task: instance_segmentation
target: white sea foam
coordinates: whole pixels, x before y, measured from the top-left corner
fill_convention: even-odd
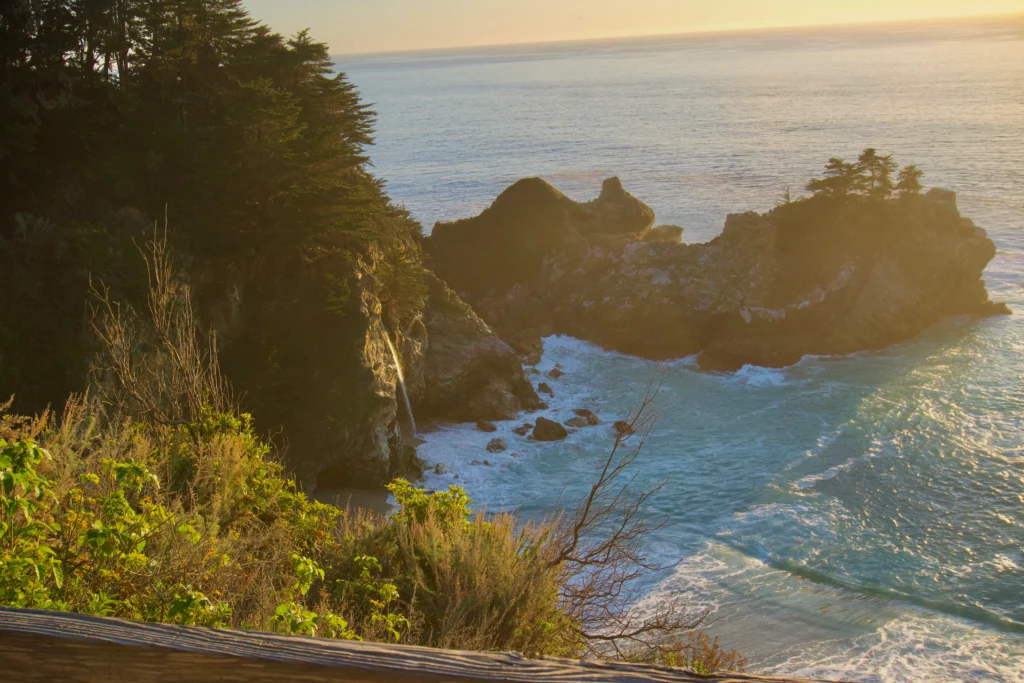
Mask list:
[[[777,662],[763,669],[765,673],[837,680],[871,681],[881,683],[917,683],[921,681],[962,681],[1019,683],[1024,680],[1024,646],[1018,637],[976,627],[953,618],[914,611],[892,620],[872,632],[849,640],[824,641],[795,647],[778,655]]]
[[[821,482],[831,480],[843,473],[850,470],[866,460],[870,459],[871,454],[867,454],[860,456],[852,457],[847,460],[820,473],[812,474],[802,478],[793,483],[794,487],[803,489],[808,488],[812,488]]]
[[[648,549],[657,563],[681,563],[656,583],[634,609],[650,611],[669,598],[680,598],[691,611],[711,613],[710,632],[750,657],[754,671],[891,683],[922,680],[1021,681],[1013,666],[1024,660],[1024,641],[1019,634],[1004,634],[902,602],[822,583],[812,583],[780,568],[776,560],[812,558],[858,541],[856,510],[846,510],[838,498],[803,494],[796,500],[790,496],[852,469],[865,460],[893,450],[891,434],[902,434],[915,416],[905,414],[905,389],[898,385],[865,387],[847,382],[848,367],[836,364],[810,379],[806,370],[746,367],[734,375],[692,374],[685,362],[670,363],[662,400],[671,409],[646,449],[645,473],[685,472],[682,482],[724,491],[725,481],[745,482],[759,475],[780,482],[767,499],[754,500],[697,528],[686,523],[685,531],[662,534]],[[556,391],[545,411],[496,424],[498,432],[485,434],[471,425],[447,425],[427,435],[419,454],[431,464],[442,463],[451,472],[427,477],[427,485],[438,489],[458,482],[491,510],[529,507],[534,514],[553,505],[561,486],[577,487],[589,480],[592,457],[624,408],[635,399],[635,390],[657,365],[566,337],[550,337],[532,382],[546,381]],[[578,406],[593,409],[607,425],[573,432],[564,442],[541,445],[511,431],[538,414],[564,423]],[[1012,578],[1024,562],[1011,552],[982,563],[984,568]],[[822,401],[844,411],[842,420],[827,420],[828,412],[813,410]],[[486,453],[487,442],[496,437],[505,440],[509,450],[500,454]],[[890,358],[864,359],[884,370]],[[682,485],[668,494],[687,497],[693,493]],[[556,380],[546,374],[557,365],[566,375]],[[789,459],[777,457],[780,446],[792,449]],[[915,376],[914,383],[934,383],[938,378]],[[717,538],[701,546],[694,534]],[[778,416],[789,414],[793,422],[777,423]],[[826,572],[842,576],[842,566]],[[797,392],[772,389],[799,386]],[[733,432],[751,434],[735,440]]]
[[[443,424],[434,431],[421,435],[424,441],[417,451],[428,467],[423,483],[429,488],[440,489],[455,484],[463,485],[475,499],[486,502],[491,509],[514,507],[536,479],[536,458],[555,449],[571,449],[588,434],[588,430],[571,430],[566,440],[555,445],[540,443],[514,432],[515,428],[540,416],[562,423],[574,416],[573,409],[586,408],[594,411],[601,420],[612,421],[620,416],[602,414],[600,402],[595,400],[588,385],[586,370],[588,364],[598,358],[606,360],[621,355],[605,351],[595,345],[568,337],[553,336],[545,339],[542,360],[536,367],[536,373],[528,372],[528,377],[536,385],[543,381],[553,388],[554,396],[540,395],[549,407],[540,411],[522,414],[513,420],[495,422],[497,432],[483,432],[473,424]],[[506,451],[499,453],[488,453],[486,444],[498,437],[506,443]],[[565,374],[557,379],[547,376],[556,366]],[[435,472],[440,463],[443,474]]]
[[[700,550],[680,560],[673,569],[670,575],[664,579],[635,605],[639,613],[651,613],[668,599],[682,598],[688,609],[695,613],[704,612],[710,616],[716,614],[721,606],[722,595],[721,586],[724,581],[735,580],[744,574],[762,569],[765,565],[756,559],[734,552],[722,545],[708,540]]]
[[[744,365],[741,369],[729,376],[728,381],[758,388],[771,387],[782,387],[791,383],[785,368],[772,368],[750,365]]]

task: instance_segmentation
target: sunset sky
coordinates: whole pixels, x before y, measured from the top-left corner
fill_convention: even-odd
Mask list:
[[[852,23],[1024,12],[1024,0],[714,0],[710,2],[689,0],[287,0],[244,0],[251,13],[280,32],[290,34],[308,26],[316,39],[328,42],[333,53],[381,52],[437,48],[604,38],[767,27]]]

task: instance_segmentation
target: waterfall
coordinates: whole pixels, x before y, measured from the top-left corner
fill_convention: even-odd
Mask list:
[[[397,372],[399,384],[406,408],[413,437],[417,437],[417,429],[405,383],[404,375],[399,357],[395,347],[391,340],[386,328],[383,328],[383,334],[394,360],[395,366]]]

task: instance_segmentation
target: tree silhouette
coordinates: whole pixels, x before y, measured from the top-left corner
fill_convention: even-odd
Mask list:
[[[891,176],[898,167],[891,155],[885,156],[878,155],[876,148],[866,148],[859,157],[856,166],[858,174],[863,177],[863,188],[872,199],[886,199],[891,196],[893,188]]]
[[[832,157],[826,165],[824,178],[818,179],[812,179],[805,187],[817,197],[843,198],[858,190],[862,184],[857,165],[845,162],[842,158]]]
[[[922,189],[921,179],[924,175],[924,172],[918,169],[916,165],[908,165],[899,172],[897,184],[895,188],[900,197],[919,195]]]
[[[775,206],[777,207],[786,205],[790,204],[794,201],[791,192],[790,186],[787,186],[784,192],[780,193],[777,198]]]

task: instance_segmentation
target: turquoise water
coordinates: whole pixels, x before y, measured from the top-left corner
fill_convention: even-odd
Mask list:
[[[589,407],[608,422],[627,414],[653,372],[665,372],[657,430],[640,459],[644,478],[667,483],[650,508],[674,523],[649,540],[650,551],[676,568],[649,581],[647,601],[679,592],[712,615],[711,631],[746,654],[754,671],[879,681],[955,680],[1024,681],[1024,321],[1014,316],[985,320],[949,319],[912,341],[886,350],[839,358],[808,358],[786,370],[747,367],[735,374],[699,374],[689,358],[660,366],[566,338],[547,338],[542,370],[561,364],[568,374],[555,382],[549,416],[566,419],[575,407]],[[927,170],[929,183],[958,190],[962,211],[988,230],[1001,251],[985,273],[993,298],[1024,308],[1024,21],[739,35],[340,59],[381,118],[373,160],[395,198],[424,223],[473,215],[516,178],[540,174],[580,200],[596,195],[603,177],[614,174],[658,212],[658,221],[684,224],[690,241],[712,238],[729,212],[768,208],[787,184],[796,189],[832,154],[851,156],[869,144]],[[420,455],[449,466],[454,474],[429,477],[432,486],[461,482],[481,504],[537,517],[579,496],[612,438],[606,426],[582,430],[556,445],[533,444],[511,433],[510,423],[499,426],[511,449],[497,456],[484,452],[489,436],[466,426],[446,426],[429,435]]]

